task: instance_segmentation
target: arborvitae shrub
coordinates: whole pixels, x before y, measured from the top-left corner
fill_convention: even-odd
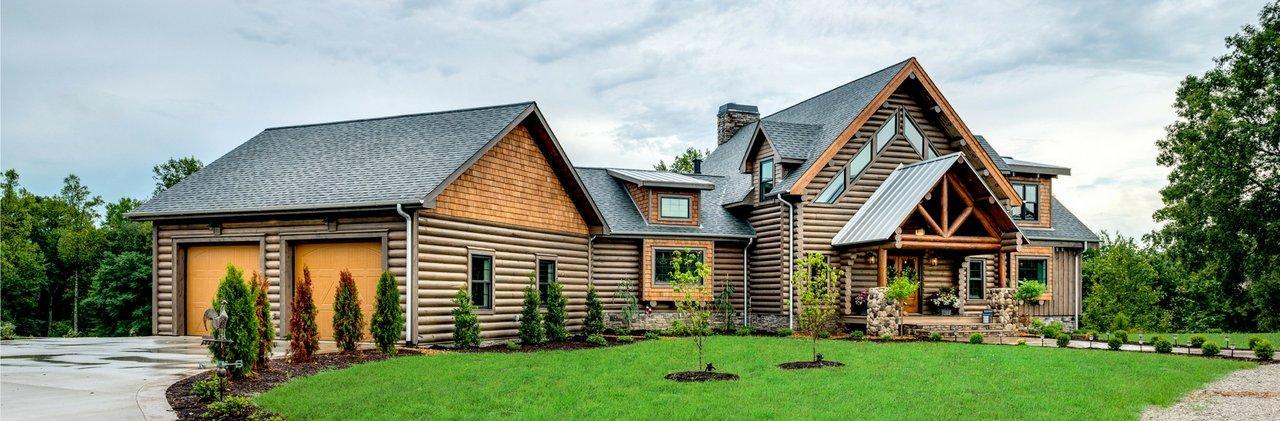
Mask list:
[[[1151,343],[1153,347],[1157,353],[1171,353],[1173,347],[1172,342],[1162,336],[1154,336]]]
[[[530,284],[525,287],[523,305],[520,318],[519,331],[519,336],[521,343],[531,345],[542,343],[545,339],[545,334],[540,311],[541,301],[533,273],[529,274]]]
[[[1207,338],[1203,335],[1192,335],[1189,339],[1189,346],[1193,348],[1198,348],[1202,346],[1206,342]]]
[[[1062,348],[1068,347],[1071,339],[1071,336],[1065,333],[1060,333],[1056,339],[1056,343],[1058,347],[1064,347]]]
[[[454,323],[454,330],[453,335],[455,347],[477,347],[480,343],[480,326],[470,297],[466,289],[462,289],[456,295],[454,301],[456,308],[452,311]]]
[[[589,285],[587,295],[587,312],[584,320],[583,333],[588,336],[596,334],[602,334],[604,331],[604,315],[603,304],[594,286]]]
[[[242,362],[240,367],[228,367],[228,371],[235,377],[241,377],[249,372],[255,364],[258,351],[258,324],[254,310],[254,302],[241,271],[232,265],[228,265],[227,273],[221,281],[214,299],[213,309],[221,310],[221,303],[225,301],[228,318],[223,336],[232,343],[221,344],[215,343],[210,345],[210,349],[216,359],[227,363]]]
[[[1201,345],[1202,355],[1207,356],[1214,356],[1218,354],[1221,349],[1219,345],[1215,342],[1211,341],[1207,341]]]
[[[348,353],[356,351],[358,342],[363,338],[364,321],[356,285],[352,275],[349,271],[344,269],[340,273],[340,281],[335,293],[333,326],[335,342],[342,351]]]
[[[1120,350],[1124,342],[1120,337],[1113,335],[1107,342],[1108,347],[1112,350]]]
[[[254,311],[258,329],[257,354],[255,370],[261,370],[268,367],[274,345],[275,327],[272,321],[268,291],[268,285],[265,278],[259,278],[256,272],[251,276],[251,294],[254,298]]]
[[[388,354],[394,353],[396,341],[400,339],[404,326],[405,320],[400,301],[395,278],[390,272],[384,271],[381,275],[377,284],[375,308],[370,327],[371,334],[379,350]]]
[[[1274,345],[1264,338],[1256,343],[1253,349],[1254,354],[1262,361],[1270,361],[1274,356]]]
[[[546,336],[549,341],[563,341],[568,339],[568,333],[566,325],[567,318],[566,313],[567,300],[563,293],[563,286],[557,280],[552,279],[549,284],[546,300],[547,312],[544,321]]]
[[[313,360],[313,355],[318,349],[319,334],[316,319],[316,308],[312,294],[312,282],[309,268],[304,267],[302,284],[296,288],[295,293],[291,301],[291,310],[289,326],[290,342],[290,359],[295,362],[309,362]]]
[[[976,333],[975,331],[969,338],[969,343],[974,344],[982,344],[984,341],[984,336],[980,333]]]

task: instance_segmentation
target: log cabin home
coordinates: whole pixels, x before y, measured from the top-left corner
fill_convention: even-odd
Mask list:
[[[792,260],[806,252],[821,252],[842,271],[840,313],[849,324],[869,324],[864,298],[901,273],[919,280],[923,288],[906,304],[906,323],[967,325],[992,306],[992,295],[1025,280],[1043,281],[1049,286],[1040,303],[1027,304],[1022,313],[1075,325],[1080,311],[1080,253],[1099,239],[1052,195],[1052,181],[1070,169],[999,156],[986,139],[972,134],[915,59],[908,59],[761,118],[757,107],[730,103],[718,109],[716,148],[689,173],[573,166],[535,102],[267,129],[135,210],[130,217],[153,221],[153,334],[207,335],[201,319],[228,264],[265,278],[276,323],[284,331],[291,297],[306,267],[312,273],[322,337],[330,337],[332,296],[341,270],[350,270],[356,278],[365,316],[370,318],[377,275],[388,270],[397,278],[407,322],[403,336],[408,344],[451,341],[453,296],[464,288],[477,308],[486,341],[516,337],[523,289],[534,281],[542,291],[552,278],[565,285],[571,331],[582,324],[588,284],[598,289],[610,314],[621,309],[620,291],[631,291],[644,309],[638,329],[663,328],[674,320],[670,257],[676,251],[695,252],[711,270],[705,281],[716,295],[727,290],[740,322],[765,330],[793,326]],[[961,302],[950,317],[928,304],[928,297],[944,288],[957,290]]]

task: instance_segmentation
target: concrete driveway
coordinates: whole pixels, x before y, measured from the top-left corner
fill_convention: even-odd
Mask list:
[[[207,362],[206,349],[199,344],[199,338],[185,337],[133,337],[129,338],[63,338],[11,340],[0,342],[0,418],[7,421],[35,419],[145,419],[137,396],[144,385],[168,385],[180,378],[182,373],[197,369],[201,363]],[[163,402],[163,388],[149,387],[149,396],[143,396],[142,405],[156,402],[155,390],[160,390],[159,402]]]

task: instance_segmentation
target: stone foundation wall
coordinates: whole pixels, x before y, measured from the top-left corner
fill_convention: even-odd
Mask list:
[[[632,329],[637,331],[666,330],[677,320],[682,320],[678,312],[672,311],[656,311],[646,314],[640,313],[632,323]],[[788,320],[787,315],[755,313],[750,313],[749,319],[750,326],[756,330],[775,332],[788,326]],[[606,313],[606,327],[611,329],[622,324],[620,313]],[[712,314],[710,322],[713,328],[720,329],[723,325],[723,317],[719,314]],[[741,314],[735,315],[732,324],[735,328],[741,325]]]
[[[1076,320],[1075,316],[1033,316],[1033,318],[1042,320],[1047,325],[1055,321],[1062,323],[1068,332],[1075,330],[1076,324]]]
[[[1004,329],[1011,331],[1017,329],[1017,310],[1019,305],[1013,297],[1014,288],[994,288],[989,290],[988,308],[993,311],[992,323],[1004,326]]]
[[[887,287],[877,287],[869,289],[866,334],[873,337],[878,337],[886,334],[891,335],[899,335],[899,319],[901,312],[900,304],[889,301],[885,296]]]

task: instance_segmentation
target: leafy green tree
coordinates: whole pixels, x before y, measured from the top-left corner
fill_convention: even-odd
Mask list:
[[[1082,267],[1083,281],[1091,285],[1089,295],[1084,298],[1082,317],[1085,325],[1098,330],[1105,330],[1115,327],[1123,328],[1134,327],[1150,331],[1164,331],[1170,327],[1170,314],[1161,304],[1165,297],[1164,291],[1160,288],[1158,275],[1153,265],[1151,253],[1141,248],[1133,239],[1121,236],[1113,237],[1104,232],[1097,257],[1085,261]],[[1121,319],[1126,322],[1122,324],[1115,323]]]
[[[182,158],[171,158],[165,162],[154,166],[153,169],[153,178],[155,181],[155,189],[153,194],[157,194],[175,185],[182,180],[203,168],[203,163],[194,157],[184,157]]]
[[[813,361],[818,361],[817,341],[821,336],[829,336],[839,323],[837,308],[839,293],[838,284],[839,272],[828,263],[826,257],[820,253],[810,252],[801,260],[792,275],[792,284],[799,293],[800,309],[797,319],[800,330],[809,332],[812,339],[812,353]]]
[[[587,336],[603,334],[604,330],[604,315],[603,304],[594,285],[589,285],[587,293],[587,312],[584,319],[583,330],[583,334]]]
[[[464,287],[456,295],[454,300],[455,308],[452,312],[454,323],[454,330],[453,335],[455,346],[460,348],[480,346],[481,328],[478,318],[475,313],[475,308],[467,291]]]
[[[661,160],[657,164],[653,166],[654,170],[659,171],[666,171],[684,173],[689,173],[693,172],[693,159],[704,159],[712,152],[709,150],[700,150],[691,147],[675,157],[670,165]]]
[[[385,353],[390,354],[395,353],[395,344],[404,330],[405,319],[401,306],[395,278],[390,272],[384,271],[381,275],[377,284],[375,308],[371,323],[371,333],[379,349]]]
[[[219,284],[212,307],[220,310],[224,301],[228,318],[222,334],[225,339],[232,342],[225,344],[214,343],[209,346],[211,352],[215,359],[229,363],[240,362],[241,367],[228,367],[228,372],[234,377],[239,378],[250,372],[256,361],[258,350],[258,324],[254,310],[253,298],[245,281],[242,272],[233,265],[228,265],[226,274]]]
[[[351,353],[356,351],[358,342],[362,339],[364,327],[364,321],[356,285],[352,275],[349,271],[344,269],[340,273],[340,279],[335,293],[333,326],[335,342],[343,352]]]
[[[255,271],[250,278],[250,294],[254,302],[254,312],[255,320],[258,326],[257,349],[257,355],[254,370],[260,371],[269,367],[274,345],[275,328],[270,311],[270,303],[268,293],[269,286],[265,278],[260,278]]]
[[[317,309],[314,303],[312,281],[309,268],[304,266],[302,283],[296,289],[290,304],[290,319],[289,323],[290,345],[290,358],[292,362],[312,362],[314,353],[318,350],[319,333],[316,319]]]
[[[674,252],[671,261],[672,268],[671,283],[673,289],[680,297],[676,303],[677,312],[685,322],[684,332],[694,338],[698,356],[698,366],[700,370],[704,365],[706,338],[710,333],[710,325],[711,311],[707,302],[711,293],[705,281],[710,273],[700,254],[687,250]]]
[[[531,345],[542,343],[545,339],[545,332],[540,308],[542,304],[537,287],[537,283],[534,272],[529,273],[529,283],[524,290],[524,297],[519,327],[519,336],[522,344]]]
[[[109,253],[93,275],[83,304],[86,314],[86,320],[92,327],[88,332],[95,336],[134,336],[151,334],[151,258],[150,253],[145,254],[130,251],[119,254]]]
[[[119,253],[132,252],[151,254],[151,244],[152,224],[148,222],[140,222],[129,219],[126,215],[141,205],[142,201],[126,197],[105,205],[106,211],[104,220],[100,228],[103,232],[104,248],[107,252]]]
[[[1280,2],[1271,2],[1261,9],[1258,26],[1246,26],[1238,33],[1225,39],[1229,52],[1215,60],[1215,66],[1201,75],[1187,76],[1178,88],[1174,105],[1178,118],[1166,128],[1166,136],[1156,143],[1160,151],[1156,162],[1171,168],[1168,184],[1161,192],[1164,205],[1154,216],[1166,224],[1151,238],[1186,268],[1193,268],[1199,277],[1220,282],[1218,289],[1228,304],[1225,308],[1225,329],[1252,330],[1277,312],[1272,287],[1246,288],[1253,284],[1264,285],[1280,273],[1280,221],[1273,216],[1280,215],[1280,119],[1277,115],[1280,93]]]
[[[546,335],[548,340],[555,342],[567,340],[569,335],[567,328],[567,300],[564,294],[563,285],[554,278],[549,282],[546,300],[547,312],[543,319],[545,327]]]
[[[39,313],[41,293],[48,287],[48,272],[52,269],[41,248],[35,241],[37,230],[45,224],[39,216],[37,197],[19,186],[19,174],[11,169],[4,172],[3,196],[0,200],[0,274],[3,286],[0,290],[0,322],[13,323],[18,335],[34,335],[47,332]]]

